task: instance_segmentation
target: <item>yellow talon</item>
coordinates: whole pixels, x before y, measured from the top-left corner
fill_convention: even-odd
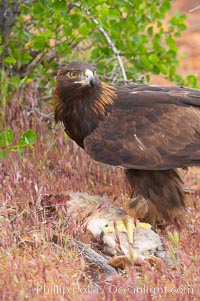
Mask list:
[[[129,244],[133,244],[134,238],[133,240],[133,235],[135,227],[135,226],[132,219],[126,216],[123,219],[123,221],[126,231],[128,239]]]
[[[148,223],[142,222],[138,222],[136,225],[137,228],[151,229],[152,229],[152,226]]]
[[[152,229],[152,227],[150,224],[142,222],[136,222],[136,225],[134,222],[132,218],[128,216],[124,216],[121,220],[114,221],[110,221],[107,226],[103,229],[104,234],[117,233],[126,233],[128,238],[128,241],[130,245],[133,244],[134,240],[134,230],[138,228],[148,229]]]
[[[125,225],[123,220],[119,220],[115,221],[111,221],[106,225],[108,226],[104,227],[103,231],[106,235],[107,234],[115,232],[123,232],[127,233],[127,229]]]
[[[132,244],[134,240],[134,233],[135,225],[131,217],[126,216],[120,220],[114,221],[110,221],[107,226],[103,229],[104,234],[107,234],[115,232],[118,233],[122,233],[122,232],[127,234],[128,240],[129,243]]]

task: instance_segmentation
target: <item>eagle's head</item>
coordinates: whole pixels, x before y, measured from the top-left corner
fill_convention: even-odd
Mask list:
[[[96,88],[100,83],[100,81],[97,75],[96,68],[93,64],[80,62],[72,62],[68,64],[65,67],[60,70],[57,76],[57,81],[58,89],[64,91],[68,94],[69,93],[73,91],[74,92],[76,91],[80,93],[80,91],[85,92],[91,90],[92,93],[93,91],[92,90]]]
[[[55,108],[55,121],[64,121],[67,111],[70,116],[72,111],[78,113],[82,116],[86,110],[90,107],[90,111],[92,110],[97,115],[105,116],[108,107],[112,104],[115,97],[115,88],[108,85],[100,81],[96,71],[96,67],[92,64],[84,62],[78,62],[74,61],[69,63],[59,71],[56,79],[56,83],[54,92]]]
[[[96,72],[96,68],[93,64],[80,62],[72,62],[63,67],[58,73],[54,93],[55,106],[54,106],[56,122],[60,121],[64,123],[66,133],[81,146],[83,147],[83,140],[88,135],[98,126],[99,121],[103,120],[110,111],[116,97],[115,88],[100,81]]]

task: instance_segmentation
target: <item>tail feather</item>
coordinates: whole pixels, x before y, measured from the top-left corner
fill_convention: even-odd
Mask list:
[[[157,222],[157,224],[165,222],[165,223],[174,222],[181,228],[185,225],[185,198],[183,188],[183,183],[177,171],[173,170],[151,171],[142,170],[126,169],[126,175],[130,184],[132,189],[132,193],[130,203],[130,213],[131,213],[141,220],[155,225]]]

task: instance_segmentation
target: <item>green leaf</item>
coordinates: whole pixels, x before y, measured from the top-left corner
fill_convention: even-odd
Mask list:
[[[74,28],[77,28],[77,24],[81,24],[80,23],[81,16],[78,14],[72,14],[71,16],[70,14],[72,25]]]
[[[162,4],[160,8],[160,11],[163,13],[165,13],[170,10],[171,6],[170,3],[166,2]]]
[[[79,28],[79,33],[85,36],[88,35],[88,34],[90,30],[90,29],[86,23],[82,23],[80,27]]]
[[[163,63],[160,63],[159,66],[161,72],[165,75],[167,75],[168,71],[168,69],[167,64]]]
[[[71,35],[72,31],[72,28],[70,26],[64,25],[66,26],[63,26],[62,30],[63,32],[66,36]]]
[[[53,0],[51,4],[54,9],[56,10],[60,9],[58,10],[66,10],[67,9],[67,5],[66,0]]]
[[[151,36],[153,35],[153,26],[150,26],[147,31],[148,35]]]
[[[188,27],[184,24],[179,24],[178,27],[179,32],[185,31],[187,28]]]
[[[193,87],[196,87],[198,82],[197,77],[198,76],[192,75],[188,75],[187,78],[188,83]]]
[[[39,35],[34,35],[36,36],[33,36],[32,46],[36,52],[37,51],[42,50],[44,46],[45,41],[43,36]]]
[[[14,134],[12,130],[6,130],[0,133],[0,147],[3,146],[7,146],[11,144],[13,142],[14,138]]]
[[[11,76],[10,83],[10,84],[16,87],[20,87],[21,83],[21,81],[19,77],[15,76],[13,76],[12,78]]]
[[[30,146],[34,144],[37,140],[37,136],[35,132],[31,130],[28,130],[24,132],[20,138],[18,144],[19,147]]]
[[[121,15],[119,11],[115,9],[111,9],[109,10],[108,19],[111,20],[116,20],[121,18]]]
[[[109,14],[109,9],[107,5],[106,4],[102,4],[100,12],[101,13],[101,17],[105,19],[106,20]]]
[[[8,64],[13,65],[16,63],[16,59],[13,57],[7,56],[3,61],[3,62]]]
[[[173,25],[178,25],[179,23],[179,18],[178,20],[177,16],[173,16],[170,20],[169,23]]]
[[[151,63],[149,61],[147,56],[146,55],[142,55],[140,58],[140,59],[143,64],[145,69],[147,70],[151,70]]]
[[[21,64],[28,64],[32,58],[30,54],[27,52],[23,52],[21,56]]]
[[[150,54],[148,59],[150,59],[148,60],[154,64],[156,64],[159,60],[158,55],[157,57],[156,53],[151,53],[153,54]]]
[[[166,39],[166,43],[171,49],[176,50],[177,48],[177,46],[175,40],[170,36]]]
[[[158,66],[153,66],[153,70],[152,70],[154,74],[159,74],[160,72],[160,70]]]

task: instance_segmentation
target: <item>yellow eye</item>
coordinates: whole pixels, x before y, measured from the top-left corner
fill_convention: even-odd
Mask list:
[[[79,77],[79,73],[76,71],[71,71],[70,73],[69,71],[69,75],[71,78],[75,78]]]
[[[95,71],[94,69],[93,74],[95,77],[97,73],[96,74],[96,70]]]

